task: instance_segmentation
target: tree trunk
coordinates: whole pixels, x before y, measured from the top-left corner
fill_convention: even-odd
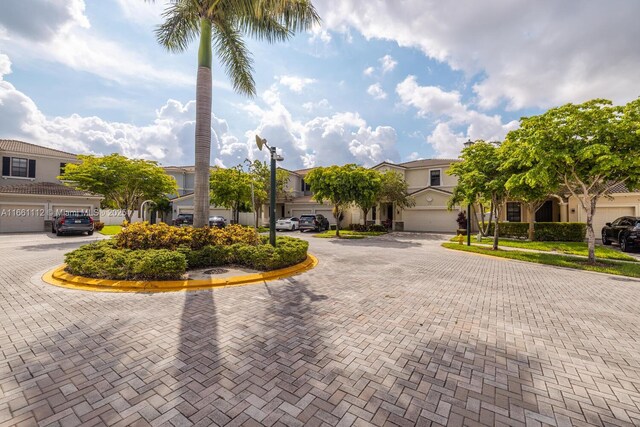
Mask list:
[[[340,233],[339,235],[340,227],[340,222],[341,210],[336,206],[334,207],[334,213],[335,211],[334,217],[336,220],[336,237],[339,238],[340,238]]]
[[[535,239],[535,227],[534,229],[535,212],[534,203],[529,203],[527,204],[528,212],[528,225],[529,223],[528,232],[528,240],[530,241],[534,241]]]
[[[595,265],[596,261],[595,252],[595,241],[596,237],[593,228],[593,216],[595,212],[597,198],[586,198],[588,197],[585,193],[585,201],[589,199],[589,209],[586,210],[587,218],[587,230],[588,252],[588,265]]]
[[[254,211],[255,221],[255,228],[258,229],[259,225],[259,218],[261,215],[262,208],[258,206],[259,207],[255,207]]]
[[[362,209],[364,214],[364,226],[366,230],[367,224],[367,217],[369,209]]]
[[[494,250],[498,250],[499,236],[499,227],[501,208],[501,204],[497,203],[493,204],[495,205],[496,213],[494,221],[495,221],[494,229],[493,244],[492,249]]]
[[[208,224],[210,197],[210,186],[209,182],[211,147],[211,116],[212,100],[211,47],[211,21],[206,18],[201,18],[200,27],[200,42],[198,58],[198,64],[196,98],[195,160],[194,207],[193,227],[203,227]]]

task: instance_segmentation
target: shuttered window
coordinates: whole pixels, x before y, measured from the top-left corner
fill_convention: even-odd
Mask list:
[[[36,178],[36,160],[23,158],[11,157],[2,157],[2,176],[11,177]]]

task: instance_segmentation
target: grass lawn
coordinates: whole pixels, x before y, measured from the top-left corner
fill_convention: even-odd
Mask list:
[[[371,231],[367,232],[361,232],[349,230],[340,230],[340,237],[347,239],[361,239],[370,236],[379,236],[387,233],[385,232],[375,232]],[[314,237],[323,238],[336,238],[336,230],[328,230],[321,233],[313,235]]]
[[[122,227],[123,226],[117,225],[105,225],[102,230],[99,231],[100,234],[107,235],[113,235],[117,234],[121,231]]]
[[[611,274],[632,277],[640,277],[640,263],[624,263],[607,260],[598,260],[597,265],[593,266],[587,264],[585,259],[579,258],[573,256],[517,251],[508,251],[502,250],[494,251],[488,248],[477,246],[471,246],[461,245],[457,243],[443,243],[442,246],[449,249],[488,255],[504,258],[524,261],[556,266]]]
[[[510,240],[501,238],[499,241],[499,246],[545,251],[571,255],[588,256],[588,250],[587,243],[581,242],[541,242],[535,241],[533,242],[521,240]],[[603,246],[596,246],[595,251],[596,257],[600,259],[622,260],[638,262],[638,259],[611,248]],[[493,242],[493,238],[482,238],[482,243],[491,245]],[[477,242],[474,236],[472,236],[472,245]],[[457,242],[457,236],[450,240]],[[463,241],[466,243],[466,236]]]

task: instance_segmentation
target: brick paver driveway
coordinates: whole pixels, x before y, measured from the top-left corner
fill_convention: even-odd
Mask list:
[[[309,239],[320,264],[315,270],[288,280],[237,288],[174,294],[101,294],[59,289],[41,283],[39,275],[62,260],[63,253],[78,244],[76,238],[0,237],[1,330],[0,335],[0,425],[107,425],[223,425],[227,424],[300,425],[425,425],[432,424],[469,425],[631,425],[640,423],[640,283],[633,280],[452,252],[439,248],[439,236],[403,234],[356,241]]]

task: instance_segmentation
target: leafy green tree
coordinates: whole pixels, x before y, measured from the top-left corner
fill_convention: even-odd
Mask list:
[[[209,202],[209,177],[211,144],[212,64],[212,46],[230,78],[236,91],[252,96],[256,93],[253,75],[252,59],[243,39],[244,35],[271,42],[288,40],[296,31],[307,30],[320,21],[312,4],[306,0],[170,0],[163,15],[164,21],[156,31],[157,41],[171,52],[185,52],[193,40],[199,38],[198,64],[196,91],[195,171],[194,212],[194,227],[202,227],[208,224]]]
[[[80,164],[68,163],[59,179],[70,182],[73,186],[82,190],[104,195],[103,206],[122,210],[126,220],[130,222],[133,211],[137,209],[142,201],[149,199],[161,199],[168,194],[177,194],[177,185],[174,178],[166,174],[164,170],[155,162],[139,159],[130,159],[117,153],[106,156],[98,157],[90,155],[79,155]]]
[[[509,177],[506,173],[500,173],[499,169],[504,160],[498,144],[484,141],[476,141],[473,145],[462,150],[461,162],[454,163],[447,172],[458,177],[458,182],[449,201],[450,206],[458,204],[480,204],[482,210],[482,204],[487,201],[490,203],[490,212],[489,223],[494,222],[493,250],[498,250],[499,232],[499,220],[503,205],[508,196],[505,184]]]
[[[382,183],[379,198],[379,202],[392,203],[397,207],[401,209],[410,208],[415,206],[415,199],[409,195],[407,183],[402,175],[392,170],[388,170],[381,174]]]
[[[326,200],[332,204],[332,211],[337,222],[336,231],[336,236],[340,238],[340,219],[346,208],[355,203],[363,198],[362,193],[374,193],[377,184],[371,184],[366,178],[368,169],[363,168],[353,164],[348,164],[343,166],[318,167],[309,172],[305,177],[305,182],[309,183],[311,190],[314,194],[312,198],[322,204]]]
[[[252,176],[248,173],[243,171],[239,165],[233,168],[212,168],[210,175],[210,204],[227,208],[232,210],[232,219],[235,223],[239,223],[239,213],[244,207],[251,204],[251,190]]]
[[[354,202],[363,212],[364,215],[365,225],[368,212],[380,201],[383,182],[383,175],[378,171],[370,169],[358,168],[351,173],[356,173],[360,175],[359,179],[366,180],[368,184],[366,189],[361,193],[356,195]]]
[[[258,228],[258,219],[262,213],[262,207],[270,202],[270,166],[265,162],[255,160],[250,167],[250,171],[254,184],[254,197],[253,203],[255,204],[254,209],[256,213],[255,220],[255,227]],[[289,180],[289,171],[279,168],[276,171],[276,198],[288,199],[289,195],[286,189],[286,185]]]
[[[588,262],[595,265],[595,233],[593,229],[593,217],[599,199],[607,194],[615,186],[623,184],[631,191],[640,187],[640,157],[637,152],[640,145],[640,98],[622,106],[613,106],[610,100],[598,99],[580,104],[568,104],[550,110],[540,115],[521,119],[520,128],[507,134],[507,140],[522,145],[522,162],[530,166],[524,177],[532,182],[551,182],[556,178],[570,194],[575,197],[586,216],[589,255]]]
[[[535,230],[534,225],[536,212],[545,202],[550,196],[558,192],[560,185],[557,175],[532,176],[529,172],[535,163],[539,162],[539,159],[531,159],[527,151],[526,145],[507,139],[501,146],[500,150],[504,161],[499,170],[500,173],[506,173],[509,177],[505,184],[511,198],[520,201],[526,206],[528,214],[528,240],[533,241],[535,237]]]

